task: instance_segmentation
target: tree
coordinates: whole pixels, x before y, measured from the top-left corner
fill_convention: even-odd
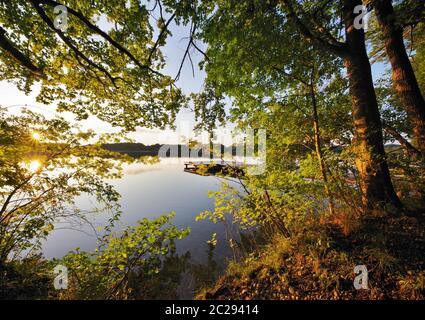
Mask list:
[[[380,116],[372,77],[371,68],[366,50],[364,29],[355,29],[354,22],[356,15],[353,8],[362,4],[360,0],[347,0],[340,3],[329,1],[294,1],[290,0],[274,1],[259,1],[251,0],[238,5],[227,1],[208,1],[202,2],[196,19],[200,20],[201,30],[200,37],[208,44],[215,31],[213,24],[222,25],[229,22],[227,16],[232,14],[236,21],[233,25],[234,30],[226,29],[226,33],[221,34],[222,45],[217,47],[216,51],[223,49],[233,48],[237,43],[229,42],[235,34],[248,27],[257,12],[263,12],[269,20],[270,24],[279,23],[283,31],[279,39],[271,39],[267,24],[257,28],[258,42],[264,45],[264,50],[270,50],[270,44],[281,40],[282,45],[293,46],[294,42],[288,42],[285,32],[294,32],[294,25],[296,32],[301,33],[307,42],[320,50],[327,52],[344,61],[350,85],[350,92],[352,99],[352,112],[355,135],[353,142],[356,155],[356,163],[359,175],[363,203],[366,208],[380,207],[391,204],[397,207],[402,206],[393,188],[385,153]],[[213,65],[215,51],[208,49],[206,54],[209,58],[205,63],[207,71],[209,75],[212,70],[208,66]],[[246,59],[245,64],[250,64],[251,55],[238,52],[234,56],[227,59]],[[227,65],[223,64],[220,69],[215,67],[214,76],[220,77],[229,72]],[[345,38],[343,42],[340,34],[345,31]],[[241,69],[246,71],[242,63]],[[243,46],[239,41],[237,45]]]
[[[377,18],[381,27],[385,42],[386,52],[392,67],[392,77],[395,89],[400,98],[409,118],[413,131],[413,135],[422,154],[422,157],[425,157],[425,101],[420,89],[412,66],[406,51],[403,34],[404,28],[402,22],[398,19],[393,7],[391,0],[379,0],[373,2]],[[419,13],[424,10],[423,3],[417,9]]]
[[[136,226],[130,226],[120,233],[111,234],[104,238],[95,252],[82,252],[78,250],[69,253],[59,261],[69,267],[70,277],[70,288],[58,296],[62,299],[153,299],[171,294],[172,286],[162,274],[166,268],[170,258],[174,258],[174,264],[178,263],[179,257],[175,255],[175,240],[181,239],[189,234],[190,229],[179,229],[170,223],[170,219],[175,215],[172,213],[153,220],[145,219],[140,220]],[[154,289],[161,289],[162,292],[155,292]],[[180,273],[173,276],[180,277]]]
[[[342,58],[346,67],[350,85],[350,92],[352,99],[352,112],[355,131],[356,164],[359,174],[363,203],[366,208],[370,208],[387,205],[388,203],[400,208],[401,204],[394,190],[385,156],[382,132],[382,127],[372,76],[370,63],[366,50],[364,29],[353,26],[356,18],[355,7],[363,4],[360,0],[343,0],[341,7],[326,10],[325,8],[331,4],[327,1],[321,1],[308,12],[300,15],[291,0],[283,0],[282,3],[289,16],[306,38],[316,42],[322,48]],[[331,14],[341,13],[345,31],[345,42],[340,42],[332,33],[332,29],[321,26],[317,19],[317,15],[324,13],[324,21],[329,25],[336,20],[325,13],[331,10]],[[302,3],[313,5],[308,0]],[[310,24],[305,23],[307,19]]]
[[[218,156],[218,154],[214,154],[213,139],[214,131],[218,124],[224,124],[225,120],[225,104],[222,95],[216,93],[213,85],[208,83],[207,82],[203,90],[203,91],[197,94],[190,94],[193,101],[195,114],[195,118],[199,123],[195,126],[195,130],[199,130],[204,129],[208,132],[209,136],[209,156],[211,159],[215,156]],[[219,153],[221,157],[221,145]]]
[[[0,79],[14,82],[28,94],[34,84],[41,86],[37,99],[41,103],[58,103],[58,111],[70,111],[75,113],[79,119],[85,119],[91,114],[115,126],[130,130],[137,126],[152,127],[163,127],[172,123],[178,110],[186,101],[181,92],[175,85],[174,79],[159,72],[165,64],[160,49],[169,34],[166,28],[175,16],[166,21],[162,13],[158,22],[159,37],[154,39],[155,28],[150,17],[152,10],[138,1],[132,0],[125,7],[122,2],[97,0],[93,2],[41,0],[19,0],[15,1],[0,1]],[[54,11],[59,5],[62,10],[66,9],[67,25]],[[63,22],[57,27],[58,20]],[[108,21],[102,25],[101,21]]]
[[[46,237],[54,228],[54,224],[60,221],[64,223],[87,221],[86,213],[73,206],[75,197],[83,193],[96,197],[100,207],[97,209],[108,208],[114,212],[114,218],[118,217],[120,212],[117,202],[120,195],[107,183],[103,179],[120,177],[121,163],[131,161],[130,157],[104,150],[101,146],[103,140],[93,132],[82,132],[61,118],[47,119],[41,115],[25,110],[21,115],[9,115],[5,109],[0,109],[0,257],[0,265],[7,260],[11,261],[25,251],[30,252],[40,244],[40,240]],[[98,143],[87,144],[96,140],[99,137]]]

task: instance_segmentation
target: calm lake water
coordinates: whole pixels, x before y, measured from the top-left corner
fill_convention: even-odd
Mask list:
[[[120,203],[123,211],[118,228],[119,231],[130,225],[135,225],[141,218],[155,218],[172,211],[176,212],[172,223],[179,227],[191,227],[191,233],[184,239],[177,241],[177,253],[182,254],[190,252],[191,261],[195,263],[211,263],[211,255],[207,255],[209,247],[207,243],[213,233],[217,233],[217,245],[213,253],[213,258],[219,269],[223,269],[228,259],[232,257],[232,252],[228,245],[229,231],[233,235],[237,234],[234,226],[232,231],[225,227],[221,223],[215,224],[207,220],[201,221],[195,221],[195,217],[204,210],[214,210],[214,199],[208,197],[208,190],[219,190],[222,179],[210,176],[206,177],[184,172],[184,159],[169,158],[163,159],[158,164],[130,164],[125,167],[124,175],[121,179],[109,181],[121,195]],[[59,225],[47,238],[42,247],[43,254],[47,258],[61,257],[78,246],[81,250],[90,251],[96,248],[97,242],[94,229],[86,225],[77,225],[72,228],[68,225],[62,229]],[[107,213],[88,214],[89,219],[95,228],[106,224],[111,215]],[[77,207],[83,210],[90,210],[97,206],[94,200],[82,196],[77,199],[76,203]],[[191,293],[184,288],[180,297],[189,298]]]

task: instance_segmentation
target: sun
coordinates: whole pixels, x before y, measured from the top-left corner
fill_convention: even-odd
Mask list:
[[[40,140],[41,136],[38,132],[33,132],[32,135],[33,139],[38,140]]]
[[[41,165],[40,161],[36,160],[31,160],[28,166],[28,167],[31,172],[35,172],[39,170],[41,166]]]

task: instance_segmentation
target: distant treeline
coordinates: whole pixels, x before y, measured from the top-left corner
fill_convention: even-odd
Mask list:
[[[170,155],[170,150],[177,150],[178,157],[186,157],[189,153],[189,146],[179,144],[167,145],[158,144],[150,145],[146,145],[142,143],[116,143],[112,144],[103,144],[103,148],[107,150],[127,154],[133,156],[158,156],[161,146],[166,146],[170,149],[166,153],[166,157],[176,157],[175,154]],[[190,153],[190,157],[210,157],[210,146],[205,144],[198,148],[198,155],[195,155],[196,150],[192,149]],[[221,145],[221,154],[236,156],[236,146],[227,146]],[[401,146],[394,144],[387,144],[385,148],[387,152],[399,150]],[[307,147],[300,145],[295,145],[290,148],[295,152],[296,152]],[[334,151],[341,152],[340,148],[334,148]],[[218,150],[218,146],[214,147]],[[221,156],[217,154],[214,156]]]
[[[116,143],[112,144],[103,144],[103,146],[106,150],[123,153],[133,156],[158,156],[160,151],[161,147],[165,146],[169,149],[166,153],[166,157],[184,157],[189,155],[189,146],[180,144],[168,145],[157,144],[151,145],[146,145],[142,143]],[[210,157],[210,145],[200,145],[202,146],[197,148],[198,152],[197,156],[194,149],[190,149],[190,157]],[[227,146],[221,145],[220,150],[221,154],[236,156],[236,146]],[[176,150],[177,152],[170,153],[170,150]],[[216,150],[218,151],[218,146],[215,146]]]

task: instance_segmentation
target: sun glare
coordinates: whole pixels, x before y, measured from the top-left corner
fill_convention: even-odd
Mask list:
[[[37,160],[33,160],[29,163],[28,167],[31,172],[35,172],[39,170],[41,166],[41,163]]]
[[[39,133],[37,132],[33,132],[32,137],[34,138],[32,139],[39,140],[40,140],[41,137]]]

